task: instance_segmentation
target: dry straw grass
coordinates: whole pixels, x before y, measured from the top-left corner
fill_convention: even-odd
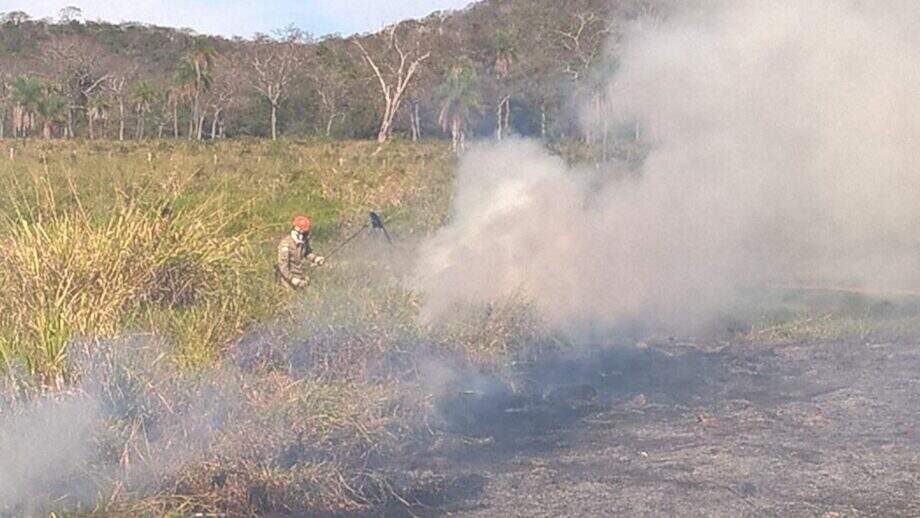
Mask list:
[[[246,252],[244,237],[224,238],[221,233],[223,222],[230,217],[205,208],[179,212],[168,217],[161,211],[143,209],[135,205],[114,206],[112,215],[102,222],[82,210],[58,211],[32,219],[21,214],[0,220],[0,287],[4,294],[0,307],[0,324],[3,330],[0,350],[7,365],[23,359],[29,373],[39,377],[46,383],[58,384],[65,372],[66,344],[73,337],[115,337],[121,332],[128,316],[144,307],[177,308],[195,305],[201,313],[217,313],[220,318],[200,317],[198,321],[213,320],[227,326],[228,306],[236,296],[238,281],[233,274],[241,272]]]

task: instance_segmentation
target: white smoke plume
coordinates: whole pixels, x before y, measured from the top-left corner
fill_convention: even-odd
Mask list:
[[[230,417],[249,416],[238,390],[238,370],[232,365],[218,365],[213,371],[186,378],[175,375],[168,363],[159,361],[167,350],[160,342],[138,338],[110,341],[94,341],[85,348],[74,342],[75,360],[81,372],[82,382],[64,394],[49,394],[0,406],[0,515],[39,515],[63,508],[91,507],[104,501],[115,489],[142,494],[206,456],[215,437],[227,428]],[[137,427],[130,437],[120,436],[116,430]],[[122,462],[129,453],[147,451],[130,462]]]
[[[546,319],[564,331],[615,325],[630,320],[683,329],[702,325],[719,312],[730,311],[740,288],[776,283],[841,283],[865,289],[910,289],[920,286],[920,101],[920,36],[913,30],[920,18],[920,5],[912,2],[860,2],[848,0],[747,0],[701,2],[657,24],[636,24],[621,46],[618,70],[608,86],[610,125],[638,123],[651,150],[637,178],[625,180],[615,171],[575,171],[533,142],[480,146],[461,160],[451,223],[423,246],[415,274],[426,301],[423,316],[430,319],[447,315],[457,305],[486,302],[526,292]]]
[[[31,505],[35,495],[47,492],[50,488],[65,487],[68,493],[78,498],[86,497],[91,488],[90,483],[83,484],[80,469],[93,452],[92,435],[99,431],[101,420],[97,405],[92,399],[80,396],[73,396],[58,400],[39,400],[13,415],[8,416],[0,415],[0,514],[9,507],[20,503],[27,506]],[[31,512],[30,507],[20,508],[18,512]]]

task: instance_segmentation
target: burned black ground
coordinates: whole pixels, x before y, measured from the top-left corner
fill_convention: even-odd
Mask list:
[[[641,515],[724,516],[920,516],[920,348],[914,343],[806,343],[778,345],[755,343],[672,343],[597,349],[582,355],[526,365],[521,375],[535,384],[489,394],[459,393],[442,400],[443,435],[413,467],[415,472],[450,477],[438,495],[415,495],[422,505],[380,511],[391,516],[586,516]]]

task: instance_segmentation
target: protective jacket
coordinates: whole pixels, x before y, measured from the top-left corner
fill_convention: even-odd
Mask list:
[[[305,237],[302,241],[295,239],[291,234],[282,238],[278,246],[277,261],[277,270],[282,280],[289,284],[293,285],[293,280],[296,279],[305,283],[308,279],[305,272],[303,263],[305,259],[311,261],[315,257],[310,246],[309,238]]]

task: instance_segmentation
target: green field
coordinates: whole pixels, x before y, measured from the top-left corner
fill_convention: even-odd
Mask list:
[[[420,302],[404,281],[410,271],[414,243],[440,226],[448,216],[454,157],[444,143],[391,143],[381,148],[366,142],[255,142],[121,144],[5,141],[0,156],[0,354],[2,410],[24,429],[67,430],[50,434],[48,448],[15,458],[33,477],[12,487],[0,514],[46,513],[57,509],[104,514],[340,512],[375,509],[436,488],[444,480],[405,475],[402,466],[412,450],[438,438],[427,421],[432,391],[451,379],[431,381],[430,358],[479,371],[498,371],[502,364],[546,347],[567,347],[563,339],[544,330],[522,300],[472,310],[447,326],[425,327],[416,320]],[[770,342],[900,339],[917,336],[917,320],[911,306],[855,296],[800,297],[786,294],[754,309],[749,320],[725,327],[731,339]],[[363,225],[370,209],[389,219],[395,247],[367,234],[316,272],[309,290],[296,294],[274,281],[274,248],[294,213],[305,212],[315,218],[315,249],[326,252]],[[0,456],[17,446],[0,436]]]

